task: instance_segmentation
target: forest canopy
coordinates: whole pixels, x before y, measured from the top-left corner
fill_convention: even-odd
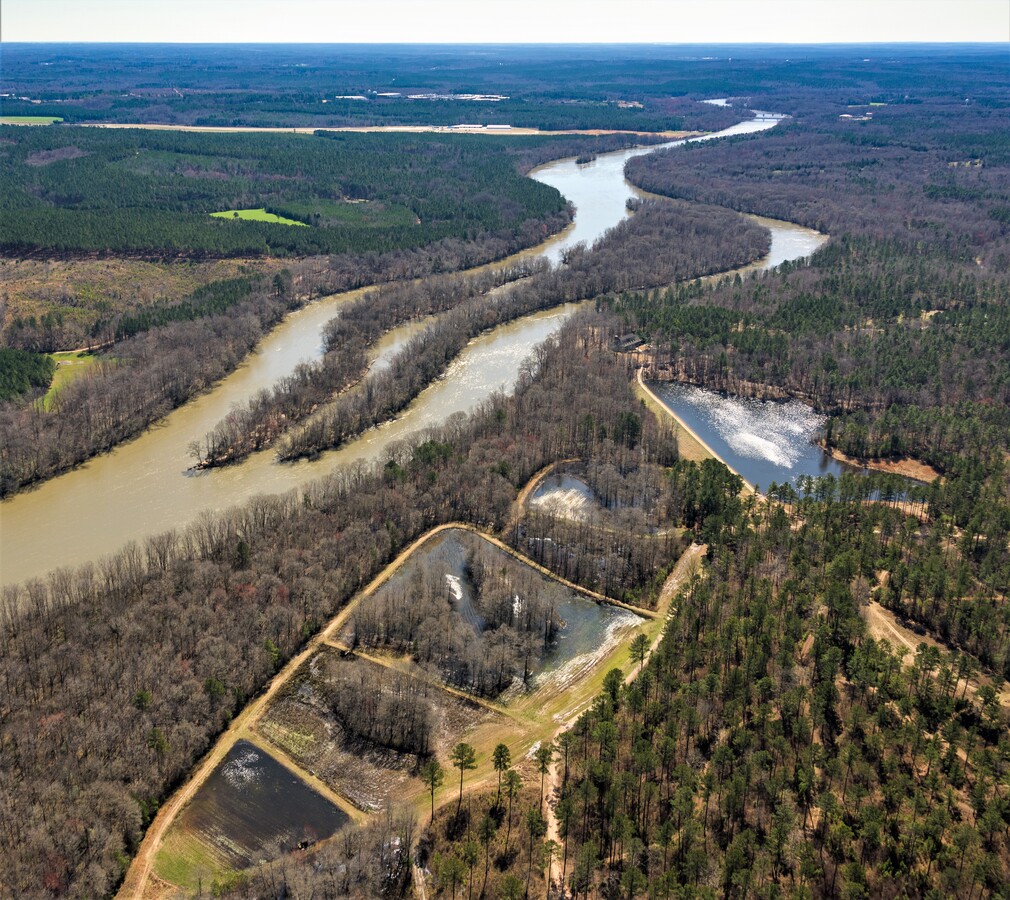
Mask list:
[[[520,175],[516,157],[530,149],[532,138],[415,134],[223,134],[0,126],[0,163],[7,174],[0,186],[0,250],[9,255],[95,254],[212,257],[382,252],[420,246],[448,238],[470,239],[485,232],[517,231],[524,222],[556,215],[566,207],[559,191]],[[214,217],[216,213],[259,208],[312,227],[297,227],[236,217]]]

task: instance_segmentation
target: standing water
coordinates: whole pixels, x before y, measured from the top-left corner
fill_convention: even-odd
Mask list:
[[[114,552],[128,542],[189,525],[203,513],[225,510],[258,494],[278,493],[303,485],[345,463],[378,460],[390,445],[421,429],[444,421],[451,413],[470,411],[495,391],[511,389],[529,349],[558,329],[577,307],[572,304],[528,316],[472,340],[442,378],[423,392],[402,417],[371,431],[337,451],[295,464],[278,464],[271,449],[233,466],[192,473],[191,443],[202,438],[229,410],[321,353],[321,330],[346,302],[362,294],[362,290],[325,298],[287,317],[234,372],[207,393],[184,405],[135,439],[67,473],[0,504],[0,583],[7,585],[41,575],[58,566],[76,565]],[[544,165],[530,174],[539,181],[558,188],[576,207],[575,223],[561,235],[528,252],[558,262],[566,249],[581,241],[592,242],[627,216],[626,200],[641,193],[623,179],[625,161],[658,148],[654,147],[603,154],[589,165],[579,166],[571,158]],[[772,230],[772,252],[758,267],[769,267],[788,259],[809,255],[826,237],[790,223],[759,220]],[[700,140],[759,131],[773,126],[780,117],[762,115]]]
[[[712,449],[717,456],[752,485],[765,489],[773,484],[795,483],[800,476],[840,475],[846,471],[859,471],[833,459],[811,440],[827,419],[799,401],[764,401],[725,397],[717,393],[682,384],[655,384],[650,386],[664,404]]]

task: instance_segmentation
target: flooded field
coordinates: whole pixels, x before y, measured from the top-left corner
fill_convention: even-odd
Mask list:
[[[517,684],[500,698],[504,703],[527,694],[555,693],[587,675],[633,630],[642,624],[644,620],[628,610],[596,602],[575,592],[570,592],[570,598],[557,609],[565,624],[559,631],[557,640],[545,656],[539,669],[527,685]]]
[[[341,637],[349,646],[375,633],[375,620],[382,620],[380,646],[385,651],[412,655],[418,664],[439,670],[449,683],[465,691],[475,691],[475,684],[459,669],[438,661],[440,653],[462,658],[469,652],[484,652],[512,668],[513,676],[495,681],[495,691],[478,691],[506,701],[536,693],[550,684],[561,686],[587,673],[634,628],[644,620],[627,610],[598,602],[543,575],[478,536],[462,530],[450,530],[431,541],[373,595],[365,600]],[[445,645],[432,646],[432,633],[451,635]],[[581,484],[587,492],[589,486],[570,476],[561,476],[562,485]],[[405,627],[388,624],[397,615],[412,619]],[[531,628],[524,617],[536,616]],[[535,613],[528,608],[535,603],[539,605]]]
[[[420,793],[424,787],[416,775],[422,757],[406,746],[412,741],[444,759],[465,733],[480,725],[500,723],[494,712],[444,691],[440,687],[351,654],[329,649],[318,654],[294,677],[259,725],[259,732],[362,811],[375,811]],[[362,735],[360,718],[377,716],[381,704],[398,705],[401,716],[414,715],[417,723],[408,739],[392,731]]]
[[[241,739],[202,786],[175,824],[156,861],[156,872],[174,883],[191,887],[203,880],[208,881],[223,869],[241,869],[275,858],[282,853],[328,838],[351,820],[349,816],[313,790],[263,750]]]

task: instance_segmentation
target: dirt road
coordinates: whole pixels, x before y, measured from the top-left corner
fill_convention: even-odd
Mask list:
[[[701,561],[707,550],[707,545],[692,544],[682,555],[666,579],[660,591],[655,616],[664,620],[669,614],[673,598],[700,570]],[[556,808],[560,793],[561,769],[563,762],[559,757],[555,757],[547,774],[545,786],[547,828],[546,839],[561,844]],[[580,703],[561,714],[561,722],[551,739],[555,744],[560,735],[572,727],[585,710],[585,703]],[[660,628],[650,647],[646,661],[657,648],[665,633],[665,628]],[[626,685],[634,681],[641,672],[642,666],[630,670],[625,679]]]
[[[235,718],[196,767],[192,775],[163,805],[147,832],[117,897],[122,899],[148,897],[157,892],[153,866],[155,856],[174,820],[230,751],[235,742],[243,738],[261,744],[256,732],[257,725],[278,693],[303,664],[326,646],[340,647],[339,635],[359,604],[370,596],[406,563],[420,547],[446,531],[458,529],[473,533],[549,578],[598,601],[630,610],[643,617],[656,619],[658,612],[635,608],[565,580],[520,554],[499,540],[466,523],[447,523],[435,527],[419,537],[386,566],[296,655],[273,677],[265,691],[248,704]],[[288,759],[282,763],[318,787],[311,775]],[[514,714],[494,704],[484,703],[510,719]],[[323,794],[329,797],[332,793],[328,788]],[[340,801],[338,805],[347,810],[347,805]],[[679,562],[674,574],[681,568]]]
[[[920,634],[903,625],[896,615],[875,601],[870,601],[864,609],[863,613],[870,635],[876,640],[885,639],[896,646],[907,648],[910,652],[903,662],[906,667],[913,664],[917,647],[922,643],[940,650],[946,660],[956,651],[954,649],[926,633]],[[967,692],[974,695],[982,685],[992,684],[992,679],[983,674],[977,674],[968,681]],[[1010,686],[1004,686],[999,695],[1000,704],[1010,708]]]

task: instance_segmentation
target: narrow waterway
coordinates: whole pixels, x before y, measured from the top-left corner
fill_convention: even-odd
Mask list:
[[[281,492],[302,485],[344,463],[378,459],[393,444],[424,428],[445,421],[452,413],[469,411],[496,391],[511,388],[530,349],[557,329],[578,307],[567,305],[519,319],[473,340],[440,380],[426,389],[403,416],[316,460],[282,465],[275,462],[273,450],[257,454],[238,465],[193,473],[190,445],[211,429],[229,410],[292,371],[298,363],[320,356],[322,328],[344,304],[362,293],[355,291],[323,299],[287,317],[239,368],[210,391],[177,410],[136,439],[68,473],[0,504],[0,583],[7,585],[44,574],[53,568],[95,560],[131,541],[190,524],[206,511],[220,511],[258,494]],[[651,147],[604,154],[588,165],[577,166],[571,158],[550,163],[530,173],[534,178],[558,188],[577,208],[574,224],[558,236],[525,253],[558,262],[566,249],[581,241],[591,243],[627,215],[626,200],[640,193],[622,177],[627,159],[658,149]],[[773,232],[770,256],[747,269],[765,268],[812,253],[826,237],[790,223],[758,219]],[[690,140],[705,140],[770,128],[780,117],[762,114],[722,132]],[[380,367],[418,326],[411,324],[387,336],[376,354]]]

